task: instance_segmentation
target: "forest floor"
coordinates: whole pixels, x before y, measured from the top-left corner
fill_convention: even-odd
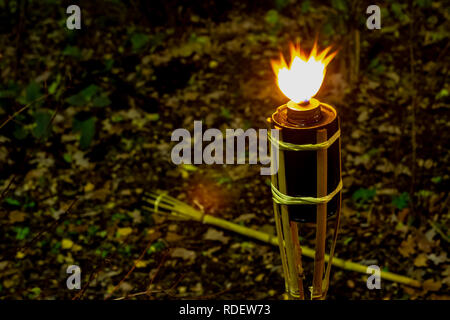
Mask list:
[[[161,190],[209,214],[274,234],[273,208],[268,178],[260,175],[258,165],[173,165],[170,159],[172,130],[179,128],[193,129],[193,120],[202,120],[205,128],[266,128],[265,119],[287,100],[277,88],[270,62],[297,37],[305,48],[311,48],[318,31],[325,30],[318,38],[318,46],[334,45],[340,51],[330,65],[318,99],[335,106],[341,116],[344,199],[340,233],[336,249],[338,257],[417,279],[423,282],[423,288],[418,289],[383,280],[381,290],[367,290],[366,275],[333,267],[328,299],[449,299],[450,269],[448,254],[449,234],[449,140],[448,25],[448,13],[437,4],[423,11],[416,10],[414,27],[400,16],[408,14],[406,6],[394,11],[381,30],[353,29],[338,21],[330,27],[327,22],[337,9],[326,7],[290,7],[288,11],[231,12],[228,19],[216,22],[192,14],[190,23],[176,28],[148,28],[105,21],[86,15],[81,31],[67,31],[58,15],[41,20],[38,28],[28,28],[15,43],[12,37],[0,37],[0,124],[23,106],[29,106],[0,129],[0,225],[0,299],[149,299],[284,299],[284,284],[278,248],[197,222],[175,220],[143,209],[145,192]],[[81,266],[82,291],[66,290],[67,267],[72,264]],[[301,226],[301,243],[314,248],[314,227]],[[312,279],[312,260],[304,257],[307,279]]]

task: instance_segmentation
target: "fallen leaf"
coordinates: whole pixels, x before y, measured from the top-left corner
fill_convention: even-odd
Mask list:
[[[89,182],[90,183],[87,183],[84,187],[84,192],[87,193],[95,189],[93,188],[95,187],[94,184],[93,184]]]
[[[423,288],[427,291],[437,291],[442,287],[442,283],[438,281],[434,281],[433,279],[429,279],[423,282]]]
[[[63,249],[68,249],[72,248],[73,244],[73,241],[69,239],[63,239],[61,243],[62,250]]]
[[[75,164],[81,168],[85,169],[89,168],[90,163],[89,162],[89,161],[84,158],[84,153],[80,151],[76,151],[72,156],[73,161],[74,159]]]
[[[436,234],[436,232],[434,228],[432,228],[426,232],[425,235],[426,239],[430,242],[433,242],[433,238]]]
[[[410,210],[409,208],[404,208],[406,209],[401,210],[398,215],[398,220],[403,223],[404,222],[407,215],[409,214]]]
[[[135,262],[135,267],[138,268],[145,268],[147,265],[147,261],[137,260]]]
[[[264,274],[262,273],[260,274],[255,278],[255,282],[259,282],[263,280],[264,276]]]
[[[403,257],[408,257],[412,254],[415,253],[415,242],[413,237],[411,236],[413,235],[409,235],[407,239],[408,240],[403,241],[398,249],[400,253]]]
[[[367,110],[363,110],[359,115],[357,121],[360,122],[364,122],[368,120],[369,118],[369,112]]]
[[[183,238],[183,237],[173,232],[168,232],[165,238],[168,242],[174,242],[178,241]]]
[[[431,251],[433,242],[428,241],[428,239],[422,234],[420,234],[417,239],[418,249],[423,252],[428,253]]]
[[[17,210],[10,212],[9,217],[9,219],[10,223],[23,222],[25,219],[26,214]]]
[[[127,214],[133,218],[133,223],[137,224],[142,222],[142,218],[141,214],[139,210],[136,209],[131,212],[127,212],[129,213]]]
[[[414,265],[417,267],[425,267],[427,265],[427,261],[428,259],[426,254],[425,253],[421,253],[416,257],[414,261]]]
[[[1,261],[0,264],[0,271],[4,270],[8,265],[9,263],[9,261]]]
[[[355,286],[355,282],[353,280],[349,279],[348,281],[347,279],[347,286],[350,288],[354,288]]]
[[[447,277],[442,280],[442,282],[443,284],[450,285],[450,276]]]
[[[121,236],[127,236],[132,233],[132,228],[130,227],[125,227],[123,228],[119,228],[117,231],[118,235]]]
[[[360,154],[364,153],[365,148],[363,146],[359,145],[346,145],[346,149],[350,151],[351,152],[355,153]]]
[[[82,250],[83,248],[82,246],[75,244],[74,244],[72,248],[72,252],[73,251],[77,252]]]
[[[213,240],[223,242],[221,243],[227,244],[229,240],[229,237],[224,236],[224,233],[221,231],[216,230],[218,229],[213,228],[209,228],[203,237],[206,240]]]
[[[196,254],[194,251],[185,249],[186,248],[176,248],[172,251],[171,256],[171,257],[176,258],[181,258],[185,260],[193,260],[196,258]]]
[[[128,292],[132,290],[133,288],[133,287],[130,283],[126,282],[122,282],[119,287],[119,289],[123,291],[124,292]]]
[[[437,265],[443,262],[447,261],[447,252],[440,252],[442,253],[438,256],[434,253],[428,255],[428,259],[430,259],[436,265]]]
[[[243,214],[236,218],[234,221],[236,223],[247,221],[252,219],[256,217],[256,215],[252,213],[247,213],[249,214]]]
[[[448,265],[447,264],[446,268],[442,273],[443,276],[450,276],[450,266]],[[1,262],[0,264],[0,271],[1,269]]]

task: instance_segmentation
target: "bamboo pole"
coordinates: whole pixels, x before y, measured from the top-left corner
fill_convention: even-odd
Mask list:
[[[326,226],[327,228],[327,203],[322,204],[317,204],[316,238],[314,267],[313,282],[313,287],[311,299],[316,300],[322,298],[322,285],[325,260]],[[317,151],[317,197],[323,197],[327,195],[327,149],[321,149]],[[324,129],[317,131],[317,143],[321,143],[327,141],[327,131]]]
[[[298,235],[298,226],[296,222],[292,221],[290,223],[291,234],[292,236],[292,240],[294,244],[294,255],[295,259],[296,271],[298,279],[298,284],[299,298],[300,300],[304,300],[304,296],[303,279],[304,273],[302,265],[302,253]]]
[[[342,190],[339,193],[339,205],[337,209],[336,217],[335,222],[335,228],[330,252],[329,257],[329,261],[327,262],[327,266],[325,274],[323,290],[323,299],[325,299],[329,288],[329,281],[331,268],[333,261],[337,239],[338,234],[340,225],[340,219],[342,211]],[[339,147],[339,180],[342,180],[342,168],[341,145],[341,138],[338,139]]]
[[[289,217],[288,206],[279,204],[277,205],[281,212],[281,224],[285,250],[286,256],[287,268],[287,272],[284,276],[288,278],[288,283],[289,287],[288,292],[289,299],[297,299],[300,297],[299,288],[299,282],[301,281],[298,276],[295,252],[294,251],[295,245],[293,241],[292,234],[290,226],[290,221]],[[284,151],[279,150],[279,164],[277,176],[278,178],[278,187],[280,191],[285,194],[287,193],[286,178],[286,174],[284,164]],[[280,141],[282,137],[280,134]]]
[[[289,293],[289,285],[288,276],[289,276],[287,264],[286,250],[283,235],[281,223],[281,217],[278,209],[279,209],[278,205],[274,202],[274,217],[276,228],[277,235],[278,245],[280,251],[280,255],[282,263],[283,273],[284,276],[286,293]]]
[[[149,199],[145,200],[153,207],[143,206],[146,210],[153,211],[158,211],[159,207],[165,209],[164,214],[168,214],[185,219],[190,219],[221,228],[248,237],[277,246],[279,245],[278,238],[274,235],[259,231],[230,222],[226,220],[205,214],[181,201],[169,196],[162,194],[157,194],[153,193],[148,195]],[[382,279],[399,283],[418,288],[423,287],[420,281],[382,270],[380,275]],[[332,265],[345,270],[366,274],[367,266],[335,257],[332,260]],[[315,258],[315,251],[309,247],[301,246],[302,254],[307,257],[311,258]],[[329,262],[329,255],[325,253],[325,261]]]
[[[286,292],[289,296],[290,289],[289,275],[286,250],[286,245],[284,239],[283,233],[282,222],[280,211],[280,205],[274,202],[273,205],[274,213],[274,217],[278,239],[281,260],[282,262],[283,273],[285,282],[285,286]],[[277,188],[279,188],[278,179],[278,175],[272,171],[271,174],[271,180],[273,185]],[[279,160],[279,156],[280,152],[278,150],[278,156],[271,151],[271,158],[272,164],[276,162],[278,167]]]

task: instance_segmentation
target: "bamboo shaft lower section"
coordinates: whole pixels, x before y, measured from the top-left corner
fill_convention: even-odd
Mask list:
[[[304,297],[303,279],[304,273],[302,263],[302,253],[298,235],[298,226],[296,222],[292,221],[290,223],[290,228],[291,232],[292,240],[294,244],[294,254],[296,270],[295,269],[298,279],[298,290],[299,298],[300,300],[304,300],[305,296]]]
[[[303,289],[302,278],[299,277],[298,267],[299,257],[299,252],[295,252],[298,246],[295,241],[298,237],[291,228],[291,223],[287,206],[285,205],[274,204],[274,210],[276,223],[279,225],[277,232],[279,236],[279,244],[281,257],[284,264],[283,269],[284,275],[286,282],[286,289],[289,299],[304,299]],[[286,178],[286,174],[284,165],[284,152],[280,151],[279,154],[279,161],[280,165],[277,175],[272,175],[272,181],[282,193],[287,193]]]
[[[317,205],[316,241],[313,280],[313,286],[311,298],[314,300],[317,299],[322,299],[322,284],[324,271],[325,259],[324,260],[325,253],[327,218],[327,203]],[[324,197],[327,193],[327,149],[322,149],[317,151],[317,197]],[[327,130],[317,130],[317,143],[321,143],[327,141]]]

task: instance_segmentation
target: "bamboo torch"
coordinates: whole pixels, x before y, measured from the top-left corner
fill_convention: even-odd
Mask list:
[[[267,121],[272,129],[279,129],[279,138],[275,139],[269,135],[269,140],[278,148],[278,172],[272,175],[272,188],[275,220],[287,292],[290,299],[305,299],[303,284],[304,274],[302,265],[300,244],[298,238],[298,223],[310,222],[316,224],[316,244],[311,294],[311,299],[324,299],[327,291],[331,263],[329,262],[325,272],[325,257],[327,225],[327,218],[335,217],[335,227],[330,256],[332,258],[337,237],[341,204],[341,192],[340,127],[338,115],[334,108],[313,98],[319,89],[326,73],[326,67],[336,53],[329,54],[330,47],[318,53],[316,44],[308,57],[300,50],[300,46],[291,45],[291,60],[288,66],[281,54],[279,61],[272,61],[279,88],[290,100],[287,104],[280,106]]]

